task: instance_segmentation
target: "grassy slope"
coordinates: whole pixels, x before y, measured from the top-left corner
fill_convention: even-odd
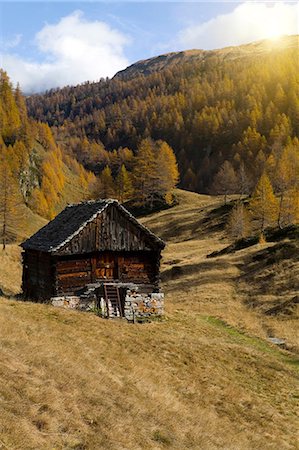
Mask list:
[[[162,323],[137,325],[102,320],[93,315],[56,309],[52,307],[4,299],[0,300],[0,329],[1,347],[0,370],[0,448],[29,449],[157,449],[163,448],[186,449],[296,449],[296,387],[298,380],[294,354],[274,347],[265,340],[267,333],[262,317],[245,307],[236,285],[243,253],[207,260],[205,255],[227,244],[218,221],[208,213],[218,203],[216,199],[189,193],[179,192],[181,204],[174,208],[146,218],[144,222],[168,241],[163,260],[164,289],[167,296],[167,320]],[[17,286],[19,282],[15,256],[12,260],[10,284]]]

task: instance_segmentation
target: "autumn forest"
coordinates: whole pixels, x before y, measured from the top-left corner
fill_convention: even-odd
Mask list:
[[[298,139],[299,115],[297,37],[288,37],[288,45],[267,51],[259,51],[254,47],[244,55],[227,57],[227,53],[207,52],[204,58],[192,59],[185,58],[180,64],[166,64],[161,69],[144,74],[133,65],[127,75],[125,71],[111,79],[103,79],[96,83],[88,82],[78,86],[52,90],[43,94],[24,97],[18,86],[13,87],[6,72],[0,72],[0,174],[1,196],[0,201],[1,223],[7,221],[2,218],[16,215],[16,205],[21,202],[49,220],[70,201],[69,191],[76,185],[76,200],[111,197],[118,198],[121,202],[132,201],[137,205],[147,204],[150,209],[158,198],[168,204],[173,203],[173,190],[176,185],[188,190],[222,196],[225,204],[229,195],[234,194],[238,196],[228,222],[228,229],[233,236],[240,238],[253,231],[263,232],[269,226],[283,227],[299,221],[299,143]],[[1,230],[8,240],[12,237],[7,230]]]

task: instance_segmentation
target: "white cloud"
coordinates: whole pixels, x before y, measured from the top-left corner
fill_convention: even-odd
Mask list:
[[[124,46],[129,43],[128,37],[103,22],[85,20],[81,11],[76,11],[63,18],[56,24],[44,26],[35,36],[35,44],[44,59],[40,62],[27,60],[16,54],[6,53],[0,55],[1,65],[8,73],[13,83],[19,82],[23,91],[27,93],[38,92],[55,87],[59,87],[67,85],[74,85],[88,80],[93,81],[107,76],[111,78],[117,71],[126,67],[129,63],[124,54]]]
[[[6,50],[17,47],[20,43],[22,39],[22,35],[20,34],[15,34],[12,38],[4,40],[2,38],[0,41],[1,48]]]
[[[272,3],[245,2],[239,5],[230,13],[218,16],[204,23],[190,25],[179,33],[178,39],[181,46],[187,49],[195,48],[212,49],[233,45],[238,45],[251,42],[262,39],[273,38],[284,35],[298,34],[298,3],[292,4],[278,2]]]

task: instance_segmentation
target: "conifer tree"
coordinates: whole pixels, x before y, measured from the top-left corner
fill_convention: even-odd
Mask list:
[[[271,183],[268,177],[264,171],[255,189],[250,202],[250,207],[253,218],[257,224],[257,227],[260,232],[263,233],[266,227],[273,225],[277,221],[278,213],[278,206],[276,197],[275,197]]]
[[[133,193],[133,187],[131,177],[126,168],[124,164],[123,163],[118,174],[116,178],[116,182],[117,196],[120,202],[123,202],[130,199]]]
[[[212,188],[212,193],[219,195],[224,195],[224,203],[227,204],[227,196],[236,192],[238,188],[238,183],[236,174],[233,167],[229,161],[225,161],[222,165],[220,169],[214,178]]]
[[[36,187],[32,192],[30,202],[30,206],[39,214],[43,217],[49,217],[51,214],[50,209],[50,205],[49,205],[45,196],[43,192],[40,188]]]
[[[241,163],[238,170],[236,174],[237,180],[237,190],[240,194],[240,198],[241,200],[242,196],[249,195],[251,190],[251,181],[247,174],[244,163],[242,161]]]
[[[20,116],[14,96],[12,86],[10,82],[7,73],[0,69],[0,102],[2,106],[1,123],[0,122],[2,136],[7,145],[9,144],[13,144],[17,136],[18,131],[21,125],[21,121]]]
[[[196,176],[192,168],[190,166],[186,171],[183,177],[183,182],[186,189],[191,191],[195,191],[196,189]]]
[[[133,175],[135,196],[138,203],[144,204],[148,202],[152,203],[157,187],[157,179],[158,179],[156,171],[157,167],[156,162],[156,157],[153,146],[153,143],[151,139],[144,139],[139,145],[137,154],[133,170]]]
[[[12,174],[9,164],[5,160],[1,159],[0,162],[0,232],[2,247],[4,251],[9,238],[16,238],[16,229],[20,226],[21,216],[19,210],[21,203],[21,196],[16,182]]]
[[[234,207],[229,216],[227,228],[229,233],[233,238],[238,239],[244,238],[249,235],[250,227],[250,221],[249,214],[246,208],[242,202],[238,202]]]
[[[279,202],[279,217],[278,224],[280,227],[289,225],[294,224],[298,224],[299,220],[299,187],[294,187],[296,188],[289,189],[285,194],[283,202],[283,206],[280,210],[281,202]]]
[[[289,218],[297,216],[291,211],[296,209],[295,193],[299,190],[299,148],[296,144],[287,146],[283,151],[277,163],[273,178],[274,183],[279,199],[278,224],[280,228],[291,223]],[[292,207],[292,200],[294,204]]]
[[[157,155],[156,164],[157,166],[156,171],[158,178],[156,189],[157,193],[168,200],[168,203],[172,198],[172,192],[178,182],[179,178],[179,173],[176,158],[172,149],[165,141],[158,141],[157,146]]]
[[[109,166],[106,166],[100,175],[99,180],[96,187],[96,197],[99,198],[110,198],[114,196],[115,192],[114,185],[114,181],[112,175],[111,170]]]

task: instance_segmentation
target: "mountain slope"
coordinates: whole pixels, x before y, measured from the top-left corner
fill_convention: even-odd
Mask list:
[[[143,222],[168,241],[163,257],[162,277],[166,301],[167,321],[160,323],[132,325],[116,321],[106,321],[91,314],[56,309],[50,306],[0,299],[0,336],[1,340],[0,387],[0,406],[1,446],[9,448],[130,449],[144,448],[151,449],[242,449],[246,450],[275,449],[289,450],[297,448],[295,439],[297,428],[295,388],[298,382],[295,354],[275,347],[267,341],[267,331],[264,324],[270,322],[273,329],[281,322],[275,317],[264,318],[246,307],[243,296],[238,292],[238,278],[241,274],[240,264],[249,251],[207,260],[206,255],[227,245],[219,212],[220,199],[178,191],[179,204],[171,209],[143,218]],[[290,343],[296,335],[293,318],[289,317],[283,324]],[[12,262],[11,282],[16,284],[20,281],[13,274],[16,262]],[[260,247],[249,250],[256,252]]]
[[[58,212],[70,201],[79,201],[89,195],[89,188],[95,178],[93,174],[87,172],[75,159],[70,157],[67,153],[63,154],[55,141],[48,125],[33,120],[28,117],[25,101],[19,88],[13,87],[6,72],[0,69],[0,239],[7,242],[24,238],[33,230],[36,219],[34,212],[44,217],[50,218]],[[34,223],[28,225],[32,217]],[[38,219],[37,223],[43,222]],[[9,195],[4,194],[9,191]]]
[[[280,50],[284,50],[288,48],[298,48],[299,43],[298,36],[284,36],[277,40],[265,40],[238,46],[233,46],[215,50],[208,51],[195,49],[178,52],[174,52],[153,57],[145,60],[141,60],[131,65],[125,69],[117,73],[113,78],[127,80],[142,75],[146,76],[162,70],[187,63],[202,62],[211,59],[219,58],[223,61],[238,59],[244,57],[249,57],[253,55],[260,55],[267,54]]]
[[[237,172],[243,164],[251,184],[255,185],[269,156],[274,152],[278,152],[298,135],[299,123],[299,102],[297,86],[298,62],[298,36],[288,36],[274,43],[268,41],[214,51],[205,52],[197,50],[166,55],[137,63],[120,73],[113,79],[50,91],[42,95],[28,97],[27,102],[30,113],[36,119],[48,122],[61,146],[89,168],[99,170],[110,164],[113,170],[114,159],[110,152],[121,147],[127,147],[135,152],[141,140],[150,137],[155,140],[163,139],[174,149],[179,165],[181,176],[181,186],[192,191],[207,192],[212,186],[214,177],[225,160],[229,161]]]

